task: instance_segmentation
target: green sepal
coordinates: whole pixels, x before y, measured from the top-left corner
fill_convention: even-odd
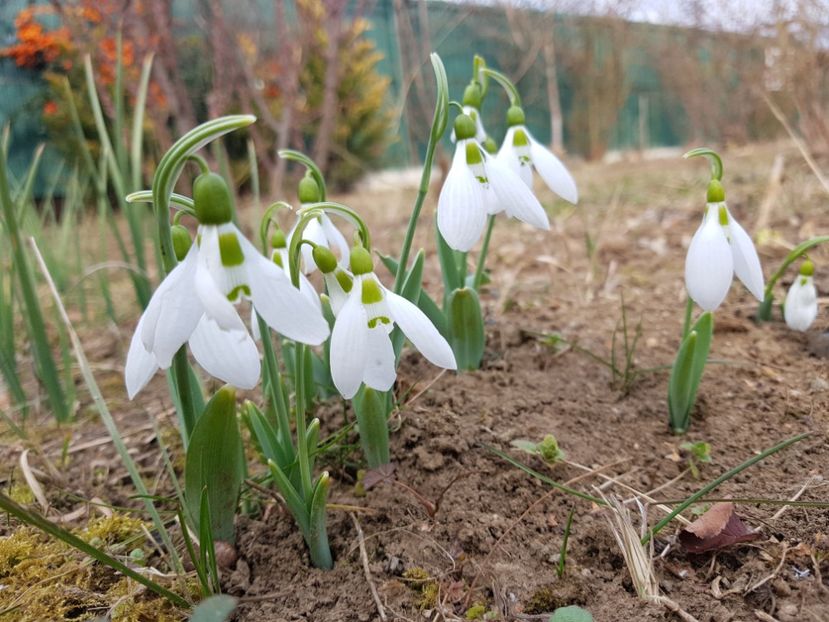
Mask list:
[[[695,403],[698,388],[707,360],[712,338],[713,328],[713,315],[709,312],[705,312],[699,318],[683,341],[680,347],[672,367],[668,390],[669,424],[674,433],[681,434],[686,432],[690,423],[690,417]]]
[[[483,355],[485,344],[485,334],[481,307],[477,292],[470,288],[461,288],[452,292],[448,300],[447,313],[449,333],[448,340],[454,353],[459,370],[474,370],[479,368]]]
[[[390,463],[388,420],[390,412],[389,407],[392,401],[387,399],[384,394],[366,386],[362,386],[352,401],[357,421],[361,446],[369,468],[377,468]]]
[[[185,467],[185,497],[192,526],[197,526],[196,519],[200,516],[202,490],[207,488],[210,511],[210,527],[215,538],[232,544],[235,535],[234,520],[238,498],[245,471],[244,453],[236,415],[235,390],[231,387],[226,386],[217,392],[207,405],[195,425],[187,449]]]

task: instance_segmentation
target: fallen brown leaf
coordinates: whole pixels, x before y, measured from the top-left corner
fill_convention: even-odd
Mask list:
[[[678,539],[682,547],[687,551],[693,553],[702,553],[727,547],[737,543],[746,542],[757,539],[760,533],[749,528],[734,511],[734,504],[730,502],[721,502],[715,504],[699,518],[679,532]]]

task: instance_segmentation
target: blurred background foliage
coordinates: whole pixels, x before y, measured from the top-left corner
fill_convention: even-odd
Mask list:
[[[782,129],[770,110],[769,98],[818,152],[829,148],[829,127],[825,121],[829,69],[824,44],[828,19],[818,0],[767,4],[772,8],[750,21],[721,6],[718,20],[707,19],[706,0],[684,0],[674,6],[682,17],[670,24],[638,21],[634,1],[600,2],[497,0],[483,3],[406,0],[6,0],[0,10],[0,118],[13,121],[15,149],[30,153],[44,139],[51,145],[43,161],[73,160],[78,148],[70,128],[67,80],[93,155],[100,154],[83,74],[83,55],[91,54],[101,105],[112,119],[118,31],[123,31],[122,61],[129,108],[136,94],[142,63],[149,53],[154,56],[144,128],[146,161],[153,161],[176,137],[205,118],[236,112],[256,113],[261,122],[226,146],[231,171],[242,186],[250,176],[246,139],[253,138],[261,178],[269,189],[281,187],[286,172],[276,150],[289,147],[310,152],[336,186],[347,187],[368,170],[417,164],[425,148],[434,97],[427,56],[434,48],[443,56],[454,97],[459,97],[470,76],[470,56],[477,51],[510,76],[522,91],[532,132],[559,151],[595,160],[611,153],[699,143],[743,143],[775,137]],[[504,134],[504,97],[493,91],[482,112],[488,130],[498,139]]]

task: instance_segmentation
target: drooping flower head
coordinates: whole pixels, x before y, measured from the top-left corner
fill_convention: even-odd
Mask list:
[[[417,349],[433,364],[448,369],[457,369],[455,357],[449,344],[421,310],[414,304],[384,287],[374,273],[371,255],[361,245],[351,249],[350,264],[353,280],[347,299],[337,315],[330,342],[330,363],[332,380],[343,397],[350,399],[357,393],[362,383],[378,391],[388,391],[396,380],[395,357],[390,334],[396,324]]]
[[[475,139],[483,145],[487,139],[488,136],[484,128],[481,117],[482,91],[480,83],[476,80],[472,80],[465,89],[462,101],[462,112],[470,118],[475,124]],[[456,142],[457,136],[453,128],[451,136],[452,142]]]
[[[706,206],[703,221],[693,237],[687,252],[685,267],[685,278],[688,295],[704,310],[713,311],[723,302],[729,290],[735,273],[747,288],[758,300],[762,301],[764,296],[764,279],[759,258],[751,238],[730,213],[725,202],[725,192],[719,179],[712,179],[709,185]]]
[[[463,113],[455,118],[454,127],[457,140],[452,164],[438,199],[437,217],[439,230],[448,245],[458,251],[469,251],[480,237],[489,215],[504,211],[509,215],[541,229],[549,229],[549,221],[543,208],[529,187],[524,184],[519,177],[495,158],[491,157],[475,138],[476,128],[471,118]]]
[[[337,316],[347,300],[354,284],[354,275],[347,269],[340,266],[331,250],[322,246],[313,247],[313,257],[322,274],[333,314]]]
[[[345,238],[326,214],[322,213],[307,224],[303,232],[303,240],[307,240],[317,246],[322,246],[337,251],[340,265],[348,266],[349,246]],[[323,200],[322,194],[318,184],[309,171],[299,183],[298,195],[301,206],[303,206]],[[302,269],[305,274],[312,274],[317,268],[312,253],[312,247],[304,244],[301,248],[303,262]],[[296,229],[296,224],[288,234],[287,242],[289,246]]]
[[[196,241],[167,276],[153,295],[137,326],[128,354],[125,375],[128,394],[131,398],[146,385],[157,370],[169,368],[174,354],[187,342],[195,358],[208,373],[239,388],[250,389],[257,383],[260,371],[259,354],[234,305],[248,298],[258,314],[275,330],[293,340],[315,345],[322,343],[328,336],[329,330],[320,310],[293,285],[282,269],[269,259],[261,255],[232,222],[233,210],[229,189],[221,176],[206,172],[197,178],[193,187],[195,214],[199,224]]]
[[[578,203],[578,190],[574,179],[562,162],[548,149],[534,138],[525,125],[525,114],[520,106],[512,105],[507,112],[507,121],[508,129],[498,154],[497,159],[503,166],[507,167],[520,177],[528,187],[532,188],[532,172],[534,168],[549,189],[572,204]]]
[[[799,274],[790,287],[785,300],[784,311],[784,317],[787,325],[793,330],[802,331],[807,331],[816,318],[818,311],[817,294],[813,279],[814,271],[814,264],[808,259],[801,265]]]

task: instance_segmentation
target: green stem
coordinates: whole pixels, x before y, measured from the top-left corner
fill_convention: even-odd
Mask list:
[[[287,455],[293,457],[295,453],[291,440],[291,431],[289,414],[286,409],[278,363],[271,339],[271,333],[270,329],[262,317],[258,315],[258,322],[263,347],[266,370],[268,374],[270,398],[277,416],[277,422],[280,434],[280,442]]]
[[[722,484],[758,462],[806,438],[812,434],[807,432],[788,439],[772,447],[753,457],[727,472],[711,482],[689,497],[669,514],[655,525],[641,540],[642,545],[646,545],[655,535],[686,509]]]
[[[310,471],[309,454],[306,437],[307,427],[305,407],[304,362],[305,345],[295,341],[295,398],[297,441],[297,449],[302,489],[302,497],[309,500],[313,492],[312,480]]]
[[[482,67],[480,73],[484,76],[493,78],[507,93],[509,97],[511,106],[521,107],[521,100],[520,95],[516,87],[508,77],[502,73],[487,67]]]
[[[196,423],[196,415],[190,383],[190,369],[186,351],[186,346],[182,346],[174,356],[173,364],[171,370],[178,395],[178,399],[182,410],[181,414],[184,426],[183,435],[184,448],[186,448]]]
[[[419,189],[407,228],[398,263],[398,268],[395,278],[393,291],[398,294],[402,291],[412,244],[420,213],[430,186],[432,167],[435,151],[443,135],[446,126],[448,114],[448,84],[444,67],[438,55],[433,53],[431,59],[436,78],[437,98],[429,139],[425,156]]]
[[[478,260],[474,277],[473,288],[477,291],[479,290],[481,285],[485,268],[486,259],[491,237],[495,222],[495,215],[493,214],[488,217],[487,229],[486,230]]]
[[[690,296],[687,296],[686,304],[683,327],[682,332],[682,337],[681,341],[684,341],[688,334],[690,330],[693,311],[694,306],[694,302]]]

